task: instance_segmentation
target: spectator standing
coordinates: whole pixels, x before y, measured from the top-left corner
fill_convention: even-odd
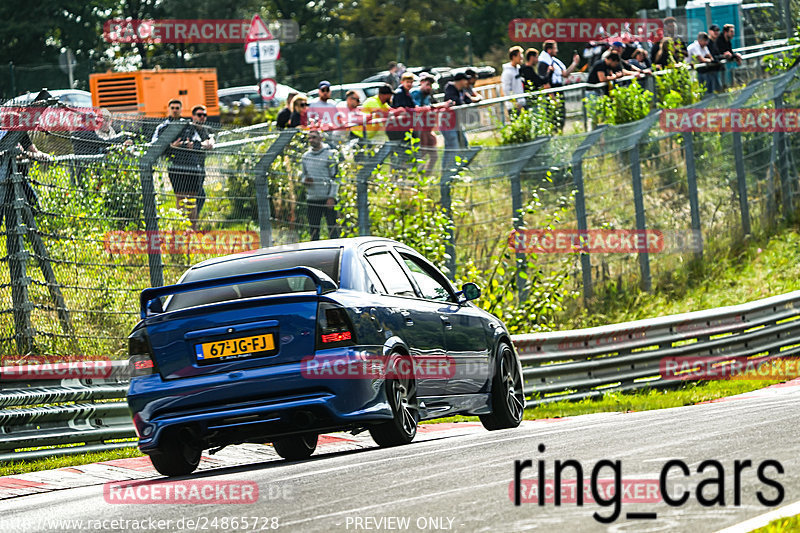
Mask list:
[[[528,48],[525,52],[525,64],[519,69],[527,89],[531,90],[541,88],[550,88],[550,80],[554,67],[551,65],[547,67],[546,76],[540,76],[538,72],[539,52],[536,48]]]
[[[461,148],[467,148],[469,144],[458,120],[458,111],[448,114],[455,119],[453,124],[443,125],[441,130],[444,140],[445,156],[443,159],[443,172],[455,162],[455,155],[452,151]],[[455,75],[454,79],[446,84],[444,92],[445,103],[448,103],[451,109],[464,104],[463,97],[463,92],[468,84],[466,74],[460,72]]]
[[[475,103],[481,101],[482,97],[476,92],[475,87],[478,79],[477,72],[472,69],[466,69],[465,73],[468,83],[464,92],[463,99],[465,104]]]
[[[706,32],[699,32],[696,40],[690,44],[687,50],[688,57],[691,63],[694,64],[697,71],[698,80],[706,85],[706,95],[713,94],[717,87],[716,72],[708,69],[709,65],[713,68],[714,59],[708,47],[709,37]]]
[[[391,109],[389,103],[393,95],[393,91],[390,85],[384,84],[378,88],[378,93],[366,99],[362,107],[362,111],[367,119],[367,124],[366,128],[368,137],[372,138],[377,130],[381,130],[381,123],[388,115]]]
[[[364,119],[363,115],[359,109],[360,97],[357,91],[351,89],[347,91],[344,101],[337,104],[337,123],[338,139],[342,141],[364,138]]]
[[[434,77],[427,73],[425,73],[420,76],[418,87],[412,89],[410,93],[417,107],[433,107],[432,98]],[[432,130],[424,129],[419,132],[420,145],[425,154],[429,156],[427,166],[427,171],[430,172],[435,165],[438,155],[436,151],[437,140]]]
[[[416,79],[415,75],[411,72],[402,74],[400,84],[394,92],[390,104],[393,109],[403,110],[407,114],[413,115],[416,105],[410,92]],[[406,142],[408,133],[414,134],[413,129],[398,131],[396,127],[387,130],[387,135],[390,140]],[[413,122],[411,118],[407,116],[409,123]]]
[[[722,29],[722,32],[715,43],[716,47],[722,58],[728,61],[735,61],[738,65],[742,65],[742,57],[740,53],[733,52],[732,41],[735,35],[735,26],[732,24],[725,24]]]
[[[289,123],[289,127],[293,128],[304,127],[308,125],[308,101],[306,95],[299,94],[292,100],[292,112]]]
[[[290,92],[287,96],[285,106],[278,114],[276,118],[276,125],[278,129],[285,129],[289,124],[291,117],[292,113],[292,109],[291,105],[294,98],[298,94],[295,92]]]
[[[557,42],[553,40],[548,40],[543,43],[543,49],[539,56],[538,68],[540,76],[546,77],[549,65],[553,67],[550,80],[550,84],[552,88],[562,87],[565,83],[567,77],[578,67],[580,61],[580,57],[576,52],[573,56],[572,62],[568,68],[557,56],[559,50]],[[566,118],[566,110],[565,99],[563,93],[559,92],[551,95],[553,98],[557,98],[559,102],[559,113],[558,122],[556,125],[559,130],[563,130]]]
[[[206,197],[203,185],[205,177],[205,166],[206,152],[214,147],[214,138],[206,126],[207,110],[204,105],[197,105],[192,110],[192,122],[172,145],[175,149],[174,166],[176,170],[172,178],[173,188],[178,206],[183,208],[191,222],[192,228],[196,230],[199,214],[205,202]]]
[[[603,88],[589,89],[589,93],[595,95],[609,95],[609,86],[608,82],[619,78],[624,75],[621,65],[621,56],[616,52],[611,52],[592,66],[586,83],[594,85],[602,83],[606,84]]]
[[[327,128],[333,128],[335,125],[336,106],[331,99],[331,85],[329,81],[323,79],[318,86],[318,98],[308,104],[308,119],[310,125],[321,126]]]
[[[173,99],[168,102],[168,117],[156,127],[152,137],[151,142],[155,142],[158,138],[163,130],[165,128],[172,122],[181,120],[182,106],[181,100],[177,99]]]
[[[73,135],[71,139],[73,146],[73,150],[76,155],[97,155],[107,153],[109,148],[116,144],[123,144],[126,146],[133,144],[132,140],[127,138],[126,134],[117,134],[112,126],[113,120],[111,113],[108,109],[102,108],[100,112],[100,124],[98,130],[80,131],[76,131]]]
[[[400,68],[395,61],[390,61],[388,65],[388,69],[389,71],[383,81],[388,84],[393,91],[399,86],[400,82]]]
[[[522,48],[519,46],[512,46],[508,52],[509,62],[502,65],[501,81],[504,96],[510,96],[524,93],[524,89],[522,77],[520,73],[520,66],[522,59]],[[525,98],[517,98],[512,105],[510,101],[512,111],[515,107],[518,110],[525,106]]]
[[[322,216],[325,217],[330,238],[334,239],[339,237],[339,228],[336,221],[337,215],[335,208],[338,196],[339,184],[337,179],[338,165],[338,157],[336,151],[322,141],[321,131],[311,130],[308,135],[309,149],[301,158],[303,181],[306,188],[306,193],[311,240],[319,240]]]
[[[708,28],[709,40],[708,47],[714,62],[707,65],[707,71],[709,76],[714,78],[715,91],[721,90],[720,73],[724,68],[724,64],[720,62],[724,59],[721,53],[718,49],[718,40],[720,36],[720,28],[717,24],[713,24]]]

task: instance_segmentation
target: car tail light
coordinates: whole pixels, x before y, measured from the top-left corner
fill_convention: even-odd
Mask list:
[[[154,360],[148,337],[144,328],[140,328],[132,333],[128,338],[129,350],[129,368],[131,377],[136,377],[154,374],[157,370]]]
[[[329,304],[321,304],[318,313],[318,348],[322,349],[336,347],[352,345],[356,344],[355,334],[351,322],[345,309],[340,307],[336,307]]]

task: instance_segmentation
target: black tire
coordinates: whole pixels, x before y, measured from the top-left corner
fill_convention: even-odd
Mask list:
[[[165,476],[179,476],[191,474],[197,467],[200,461],[202,453],[202,449],[193,446],[183,441],[176,439],[169,439],[169,441],[150,455],[150,459],[155,469],[161,474]]]
[[[382,447],[388,447],[409,444],[415,437],[419,420],[419,408],[416,391],[416,384],[413,376],[400,376],[385,380],[386,394],[394,416],[391,420],[371,426],[369,432],[375,442]]]
[[[480,421],[487,430],[496,430],[514,428],[519,426],[523,418],[525,401],[520,368],[517,358],[511,346],[504,342],[499,345],[496,360],[495,373],[492,380],[491,396],[492,414],[480,415]]]
[[[314,452],[317,446],[318,438],[318,434],[308,434],[281,438],[272,442],[273,446],[278,455],[287,460],[302,460],[311,456]]]

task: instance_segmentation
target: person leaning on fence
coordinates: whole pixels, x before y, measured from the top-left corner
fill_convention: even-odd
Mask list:
[[[362,139],[364,135],[364,117],[362,113],[359,109],[360,97],[357,91],[351,89],[346,92],[344,101],[337,104],[336,125],[337,132],[336,136],[339,141],[344,142],[351,140]]]
[[[417,107],[428,107],[433,108],[433,102],[432,98],[434,77],[428,73],[423,73],[419,79],[419,86],[411,90],[410,93]],[[429,173],[432,170],[438,157],[436,149],[437,143],[436,137],[431,129],[424,128],[419,131],[420,145],[424,155],[428,155],[428,160],[427,169]],[[441,104],[436,105],[441,107]]]
[[[329,238],[333,239],[338,238],[340,232],[337,222],[336,204],[339,190],[338,171],[338,153],[322,141],[321,131],[313,130],[308,133],[309,150],[304,153],[301,160],[303,183],[306,188],[306,196],[308,207],[308,217],[311,240],[319,240],[322,216],[324,216],[327,223]]]
[[[366,128],[368,138],[372,138],[376,132],[382,129],[384,120],[388,115],[391,109],[389,103],[392,97],[393,93],[392,87],[385,83],[380,85],[376,94],[366,99],[363,104],[362,111],[365,116],[365,120],[367,121]]]
[[[697,72],[698,80],[706,85],[706,94],[711,95],[716,90],[718,83],[716,76],[716,62],[711,53],[708,47],[709,41],[709,35],[705,32],[699,32],[698,37],[695,41],[691,43],[687,49],[687,54],[691,63],[694,64]]]
[[[620,55],[616,52],[611,52],[592,66],[588,76],[587,83],[591,85],[606,84],[601,88],[594,88],[587,90],[587,95],[593,96],[609,95],[609,83],[625,75],[620,63],[621,61]]]
[[[112,146],[119,144],[130,146],[134,142],[123,133],[117,134],[113,128],[113,119],[110,111],[105,108],[100,109],[99,130],[77,131],[72,135],[71,140],[75,155],[98,155],[107,153]]]
[[[390,106],[397,111],[398,115],[406,114],[413,117],[414,110],[416,104],[410,92],[416,80],[416,76],[413,73],[407,72],[402,75],[400,84],[394,92],[392,98]],[[390,140],[411,143],[410,138],[415,137],[415,133],[412,128],[405,130],[401,130],[395,120],[393,127],[387,127],[387,135]],[[410,118],[406,121],[411,125],[412,121]]]

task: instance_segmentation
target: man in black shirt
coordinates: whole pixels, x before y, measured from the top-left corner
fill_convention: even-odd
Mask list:
[[[605,83],[606,85],[602,88],[591,89],[590,92],[596,95],[609,94],[609,86],[608,82],[623,76],[623,70],[620,64],[621,58],[617,52],[611,52],[605,58],[600,60],[593,65],[590,71],[587,81],[588,84],[596,84]]]
[[[396,90],[394,91],[390,106],[395,109],[404,108],[408,114],[412,114],[416,105],[410,91],[413,86],[416,77],[413,73],[407,72],[402,75],[400,83]],[[406,133],[413,133],[412,129],[399,131],[396,126],[392,128],[387,128],[387,135],[390,140],[401,141],[406,142]],[[413,122],[410,117],[406,117],[409,123]]]
[[[554,68],[552,65],[548,66],[545,77],[538,74],[538,59],[539,53],[537,49],[533,48],[528,48],[525,52],[525,63],[520,69],[520,73],[524,80],[527,90],[550,87],[550,82]]]
[[[460,148],[467,148],[469,145],[466,137],[456,119],[455,124],[451,124],[449,128],[442,128],[441,132],[444,138],[445,156],[442,161],[443,165],[443,171],[447,171],[447,166],[454,163],[454,155],[451,151]],[[468,84],[468,79],[465,73],[460,72],[455,75],[454,79],[446,84],[444,92],[444,98],[445,102],[450,104],[451,109],[454,107],[464,105],[463,92],[466,88]],[[455,109],[451,116],[457,117]]]

